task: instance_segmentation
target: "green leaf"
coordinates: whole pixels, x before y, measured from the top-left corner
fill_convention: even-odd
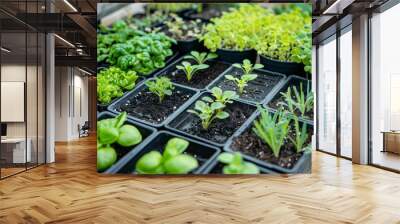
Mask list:
[[[182,153],[186,150],[189,145],[189,142],[185,140],[180,138],[179,138],[176,137],[172,138],[168,141],[164,151],[163,153],[163,157],[166,159],[168,159]]]
[[[231,163],[233,159],[233,155],[230,153],[221,153],[218,157],[218,161],[222,162],[223,163],[227,164]]]
[[[104,171],[110,167],[115,163],[117,159],[117,155],[113,147],[102,147],[97,149],[97,170],[100,172]]]
[[[150,152],[145,154],[137,161],[135,169],[140,174],[158,174],[160,171],[160,167],[162,163],[162,156],[160,152],[158,151],[152,151]]]
[[[195,169],[198,167],[198,163],[196,159],[189,155],[183,154],[182,154],[175,157],[171,158],[164,163],[164,168],[167,174],[186,174]]]
[[[119,137],[117,141],[118,144],[122,146],[127,147],[139,144],[142,140],[142,136],[138,129],[134,126],[130,125],[123,125],[119,130]]]
[[[114,143],[118,139],[119,135],[119,133],[118,128],[112,127],[110,127],[100,126],[98,130],[98,139],[100,143],[106,145]]]
[[[219,111],[221,112],[218,112],[216,116],[217,118],[223,120],[221,119],[225,119],[229,117],[229,113],[228,113],[224,111]]]

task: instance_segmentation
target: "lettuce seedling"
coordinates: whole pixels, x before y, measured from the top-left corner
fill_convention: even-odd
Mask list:
[[[173,84],[172,83],[169,78],[165,77],[158,77],[160,78],[155,78],[154,82],[150,80],[146,81],[145,85],[150,89],[148,90],[155,94],[159,97],[159,102],[161,103],[164,99],[166,95],[170,96],[172,95],[172,91],[174,88]]]
[[[255,64],[253,65],[248,59],[244,59],[242,64],[236,63],[231,66],[238,68],[242,70],[244,75],[248,75],[252,73],[254,69],[260,69],[264,67],[262,64]]]
[[[202,100],[200,100],[196,101],[194,110],[188,110],[189,113],[192,113],[196,115],[200,118],[202,125],[203,129],[207,130],[212,122],[216,119],[220,119],[221,120],[225,119],[229,117],[229,114],[222,110],[226,107],[223,103],[219,102],[214,102],[211,98],[207,97],[203,97]]]
[[[204,52],[200,53],[196,51],[191,51],[189,55],[184,56],[185,59],[190,59],[195,60],[198,65],[204,64],[206,61],[214,59],[218,57],[217,54],[213,53],[208,53]]]
[[[231,75],[225,75],[225,78],[228,80],[232,81],[237,85],[239,94],[242,95],[244,91],[244,88],[249,85],[247,83],[251,81],[256,79],[257,77],[257,75],[255,74],[246,74],[248,75],[243,75],[239,78],[237,78]]]
[[[223,173],[226,174],[259,174],[260,172],[259,168],[255,165],[253,163],[247,162],[244,161],[241,154],[237,152],[233,154],[224,152],[225,153],[221,153],[218,157],[218,161],[225,164],[228,164],[223,167]]]
[[[187,80],[190,81],[197,71],[205,69],[209,67],[209,65],[204,64],[192,65],[188,62],[187,61],[183,61],[181,65],[177,65],[176,68],[182,70],[186,75]]]
[[[182,153],[189,147],[189,142],[183,139],[178,138],[174,137],[176,138],[172,138],[168,141],[162,154],[158,151],[151,151],[145,154],[137,161],[136,166],[136,171],[140,174],[186,174],[198,167],[198,162],[193,156]]]
[[[295,136],[294,140],[290,135],[289,138],[290,140],[294,145],[298,153],[304,150],[304,146],[308,138],[307,127],[307,125],[304,121],[302,126],[300,130],[300,127],[299,120],[297,116],[292,117],[294,125],[295,131]]]
[[[267,109],[258,106],[258,110],[261,112],[259,120],[254,120],[253,132],[265,143],[270,147],[275,157],[279,157],[280,150],[283,144],[288,132],[290,119],[287,118],[286,113],[280,110],[276,112],[273,116],[269,113]]]
[[[237,99],[240,97],[235,93],[237,92],[231,91],[222,91],[222,89],[218,87],[213,87],[211,90],[212,95],[215,97],[215,101],[218,102],[223,103],[221,104],[225,105],[228,103],[233,103],[233,100]]]
[[[117,155],[115,149],[110,145],[116,143],[124,147],[130,147],[139,144],[142,140],[142,136],[138,129],[135,126],[127,124],[124,125],[127,115],[125,111],[116,117],[102,120],[98,121],[97,124],[98,131],[97,140],[98,144],[97,148],[97,167],[99,171],[103,171],[113,165],[117,159]]]

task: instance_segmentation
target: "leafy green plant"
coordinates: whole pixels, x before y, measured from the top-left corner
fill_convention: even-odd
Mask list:
[[[233,64],[233,68],[234,67],[241,69],[245,75],[251,74],[255,69],[260,69],[264,67],[262,64],[255,64],[253,65],[248,59],[244,59],[242,64],[236,63]]]
[[[172,18],[164,23],[166,24],[166,25],[168,29],[167,35],[168,35],[176,40],[188,40],[197,39],[201,34],[203,30],[203,26],[201,20],[197,19],[198,20],[184,20],[180,17],[175,14],[169,14]]]
[[[101,70],[97,76],[97,98],[99,102],[103,104],[107,104],[111,102],[114,98],[122,96],[124,92],[132,89],[135,87],[138,77],[135,71],[128,71],[126,72],[116,67],[109,67],[109,68]]]
[[[275,157],[279,157],[280,151],[284,143],[284,141],[287,136],[289,127],[290,119],[288,119],[286,113],[281,110],[278,111],[273,115],[270,114],[267,109],[258,106],[258,110],[260,111],[260,118],[254,121],[253,132],[265,143],[269,146],[273,153]]]
[[[256,37],[257,41],[254,47],[258,52],[259,54],[271,59],[287,62],[303,63],[305,65],[304,69],[307,73],[311,73],[311,54],[312,48],[311,21],[311,14],[304,11],[299,7],[294,7],[289,10],[278,14],[270,14],[261,19],[261,30]]]
[[[183,139],[178,138],[174,137],[176,138],[172,138],[168,141],[162,154],[158,151],[151,151],[145,154],[137,161],[136,166],[136,171],[140,174],[186,174],[198,167],[198,161],[192,156],[187,154],[183,154],[188,147],[189,146],[189,142]]]
[[[190,81],[195,74],[197,72],[201,70],[205,69],[209,67],[209,65],[204,64],[192,65],[188,62],[187,61],[183,61],[181,65],[177,65],[176,68],[182,70],[186,75],[187,80]]]
[[[307,125],[304,121],[302,127],[300,128],[299,120],[297,116],[292,117],[294,125],[293,123],[295,133],[295,137],[293,138],[290,136],[288,136],[290,140],[294,145],[296,149],[297,153],[298,153],[304,150],[304,146],[308,140]]]
[[[156,69],[164,67],[166,58],[172,54],[171,45],[177,42],[163,33],[154,32],[149,33],[139,30],[123,21],[118,21],[110,28],[102,28],[102,32],[97,35],[97,58],[98,62],[102,62],[107,61],[111,66],[115,66],[127,71],[130,70],[134,71],[142,75],[147,75]]]
[[[233,103],[233,100],[237,99],[240,97],[235,93],[237,92],[231,91],[223,91],[221,88],[217,87],[213,87],[211,90],[211,92],[213,96],[214,97],[216,102],[219,102],[225,105],[228,103]]]
[[[185,59],[190,59],[196,61],[197,64],[199,65],[203,64],[207,61],[214,59],[218,57],[217,54],[213,53],[208,53],[204,52],[200,53],[196,51],[191,51],[189,55],[184,56]]]
[[[232,81],[237,85],[240,96],[242,93],[243,95],[244,89],[248,84],[247,84],[248,82],[256,79],[257,77],[257,75],[255,74],[251,74],[247,75],[243,75],[239,78],[237,78],[231,75],[225,75],[225,78],[228,80]]]
[[[233,9],[229,12],[225,12],[221,17],[211,19],[211,22],[205,28],[204,34],[199,38],[204,41],[204,45],[213,52],[219,49],[227,49],[241,51],[254,48],[257,43],[257,34],[262,30],[261,18],[270,13],[270,11],[257,4],[241,4],[240,7]]]
[[[218,157],[219,162],[226,164],[223,169],[223,173],[226,174],[259,174],[260,172],[259,168],[255,165],[253,163],[247,162],[244,161],[240,153],[236,152],[235,154],[223,152],[225,153],[221,153]]]
[[[147,3],[146,10],[154,10],[168,12],[179,12],[183,10],[192,9],[196,9],[202,4],[190,3]]]
[[[225,75],[225,78],[229,80],[234,82],[237,85],[240,96],[244,92],[244,88],[248,85],[247,83],[257,78],[257,76],[258,75],[250,73],[255,69],[259,69],[265,67],[261,64],[257,64],[253,65],[248,59],[244,59],[242,64],[236,63],[232,65],[235,67],[241,69],[244,74],[239,78],[235,77],[232,75]]]
[[[304,94],[302,82],[301,84],[300,82],[300,91],[297,90],[296,86],[293,87],[294,95],[295,95],[295,99],[293,102],[294,107],[300,112],[301,116],[305,116],[305,113],[313,109],[314,97],[313,93],[310,88],[310,85],[307,86],[306,94],[305,92]]]
[[[174,88],[173,84],[172,83],[169,78],[165,77],[159,77],[154,80],[155,81],[150,80],[146,81],[145,85],[150,89],[148,90],[155,94],[159,97],[159,102],[161,103],[164,99],[166,95],[168,96],[172,95],[172,91]]]
[[[196,115],[200,118],[202,125],[203,129],[207,130],[212,122],[216,119],[220,119],[221,120],[225,119],[229,117],[229,114],[223,110],[226,106],[220,102],[214,102],[211,98],[207,97],[203,97],[202,100],[197,100],[195,104],[194,110],[188,110],[189,113],[192,113]]]
[[[308,84],[306,92],[303,91],[303,86],[301,82],[300,84],[300,91],[298,91],[296,86],[290,87],[288,89],[286,93],[281,93],[285,101],[285,102],[280,103],[285,106],[286,106],[291,113],[295,113],[296,110],[299,111],[300,115],[304,117],[306,113],[313,109],[314,97],[313,93],[311,90],[309,85]],[[292,95],[292,88],[293,90],[294,95]]]
[[[124,112],[114,118],[110,118],[101,120],[97,122],[97,127],[98,131],[97,138],[97,169],[100,171],[104,171],[115,163],[117,159],[117,154],[114,148],[113,144],[117,144],[124,147],[130,147],[139,144],[142,140],[142,136],[138,129],[134,125],[125,124],[127,114]]]

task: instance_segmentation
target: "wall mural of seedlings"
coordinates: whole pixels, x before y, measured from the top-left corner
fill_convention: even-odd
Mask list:
[[[311,171],[311,141],[313,133],[313,112],[314,98],[309,77],[311,70],[311,6],[307,4],[278,4],[237,3],[227,4],[197,3],[148,3],[137,6],[142,10],[115,21],[110,26],[99,25],[97,42],[98,78],[98,144],[97,171],[107,174],[156,175],[225,174],[263,174],[306,173]]]

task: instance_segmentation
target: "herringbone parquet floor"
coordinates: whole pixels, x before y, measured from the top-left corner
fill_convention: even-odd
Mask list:
[[[348,161],[317,152],[313,156],[313,173],[309,175],[298,175],[287,177],[276,176],[232,177],[167,177],[163,178],[114,176],[102,176],[97,174],[95,168],[96,148],[94,137],[80,141],[57,145],[57,163],[40,167],[22,174],[0,181],[0,223],[126,223],[165,223],[169,224],[192,223],[209,223],[213,224],[238,223],[364,223],[378,224],[400,223],[400,175],[366,166],[353,165]]]

